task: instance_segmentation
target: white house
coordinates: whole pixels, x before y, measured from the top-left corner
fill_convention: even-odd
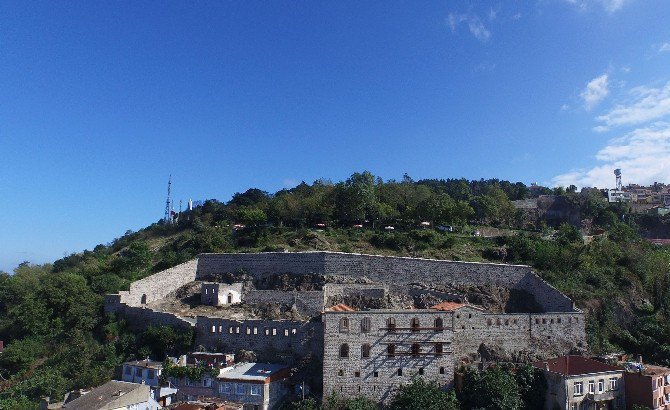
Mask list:
[[[242,302],[242,295],[243,283],[236,283],[230,284],[210,282],[203,282],[201,288],[201,303],[207,305],[218,306],[234,304]]]

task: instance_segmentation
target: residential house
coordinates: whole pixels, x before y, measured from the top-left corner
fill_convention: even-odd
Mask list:
[[[533,363],[535,367],[543,370],[548,386],[545,404],[545,409],[550,410],[556,409],[577,410],[625,409],[625,403],[624,370],[583,356],[569,355]]]
[[[158,403],[153,399],[150,387],[148,385],[112,380],[63,405],[62,409],[93,410],[157,410],[159,407]]]
[[[655,410],[659,409],[666,410],[670,410],[670,368],[662,367],[658,366],[644,365],[640,363],[634,363],[627,366],[624,374],[627,409],[631,410],[634,405],[644,406]]]
[[[140,361],[134,361],[123,363],[122,373],[121,377],[123,381],[134,383],[142,383],[151,386],[160,386],[159,378],[162,370],[163,363],[147,359]]]
[[[242,403],[245,410],[270,410],[276,408],[287,393],[288,389],[285,382],[289,375],[289,367],[278,364],[248,363],[241,363],[231,367],[222,369],[217,379],[217,396],[228,401]]]

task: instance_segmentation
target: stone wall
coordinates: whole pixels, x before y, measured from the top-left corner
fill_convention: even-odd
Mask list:
[[[413,311],[378,311],[357,312],[327,312],[323,315],[326,335],[324,342],[323,375],[324,398],[334,392],[349,397],[363,395],[380,402],[388,402],[397,386],[407,383],[421,371],[423,377],[448,386],[452,384],[454,376],[453,339],[451,312],[441,312],[425,310]],[[387,331],[387,320],[390,316],[395,318],[397,329],[393,332]],[[419,319],[420,327],[418,331],[410,331],[410,322],[414,317]],[[441,332],[434,329],[434,320],[439,317],[443,320],[444,328]],[[362,330],[362,318],[369,320],[370,325],[368,333]],[[363,344],[367,344],[371,347],[369,357],[363,357]],[[388,353],[388,347],[391,343],[395,346],[395,354],[391,358]],[[348,350],[348,357],[340,357],[341,350],[346,343]],[[419,353],[412,356],[411,351],[413,343],[419,346]],[[348,328],[342,329],[340,321],[344,318],[348,318]],[[442,354],[436,352],[438,342],[442,347]]]
[[[253,304],[276,303],[291,307],[295,302],[296,307],[301,314],[312,317],[320,315],[324,306],[324,291],[287,291],[265,290],[250,290],[245,293],[243,299],[244,303]]]
[[[323,315],[325,326],[323,372],[324,396],[334,392],[349,395],[365,395],[377,401],[387,401],[396,386],[407,382],[422,369],[424,376],[446,385],[452,384],[454,370],[462,360],[469,361],[480,357],[486,360],[518,360],[527,359],[529,354],[541,358],[567,354],[574,348],[585,347],[584,316],[582,312],[543,314],[492,314],[476,308],[466,307],[450,312],[428,310],[397,311],[379,310],[348,312],[327,312]],[[366,343],[371,346],[370,358],[362,358],[362,346]],[[389,357],[387,349],[390,342],[396,345],[396,357]],[[363,332],[361,325],[364,318],[371,321],[370,332]],[[340,348],[346,343],[349,349],[349,356],[345,358],[340,357]],[[389,331],[387,323],[388,318],[394,318],[397,330]],[[419,320],[419,331],[411,330],[411,322],[415,317]],[[410,353],[412,344],[419,344],[420,353],[414,356]],[[436,318],[441,318],[445,328],[441,331],[435,328]],[[435,349],[435,343],[443,343],[443,354],[438,356]],[[342,329],[342,318],[348,318],[348,328]],[[397,374],[402,367],[402,375]]]
[[[131,306],[140,306],[163,298],[171,292],[188,283],[195,280],[198,259],[192,260],[155,274],[138,281],[131,283],[129,292],[122,295],[121,302]]]
[[[319,357],[321,356],[323,339],[322,325],[320,321],[264,320],[251,319],[247,320],[236,320],[198,316],[196,327],[196,345],[201,345],[210,351],[229,352],[236,352],[241,349],[254,351],[259,356],[259,360],[269,358],[275,361],[280,358],[289,362],[301,356],[305,356],[311,353]]]
[[[354,279],[365,277],[379,283],[403,285],[418,282],[431,283],[447,283],[478,286],[491,285],[509,288],[523,289],[533,294],[546,311],[568,312],[575,311],[572,301],[538,277],[529,266],[485,263],[459,262],[440,260],[339,253],[333,252],[305,252],[301,253],[217,254],[200,254],[196,277],[206,277],[211,274],[233,272],[241,269],[256,277],[281,273],[308,274],[314,273]]]
[[[134,306],[123,305],[113,312],[117,314],[127,321],[130,327],[134,329],[143,330],[150,326],[168,326],[176,328],[189,328],[195,325],[195,321],[184,318],[171,313],[156,311],[143,306],[138,307]]]

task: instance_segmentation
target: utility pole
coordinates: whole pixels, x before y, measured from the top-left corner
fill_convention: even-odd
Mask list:
[[[167,196],[165,208],[164,220],[165,224],[170,223],[171,219],[170,209],[171,203],[171,173],[170,175],[168,184],[167,195]]]

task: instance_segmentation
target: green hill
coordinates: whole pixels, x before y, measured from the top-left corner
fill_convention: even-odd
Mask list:
[[[579,194],[560,189],[553,191],[575,207],[592,230],[600,228],[606,232],[585,242],[578,228],[565,224],[550,228],[545,220],[530,221],[510,201],[529,198],[530,192],[524,184],[495,180],[468,180],[383,181],[366,172],[353,174],[347,181],[335,184],[323,180],[270,194],[254,188],[236,195],[226,203],[211,200],[189,212],[183,213],[173,225],[159,221],[137,232],[129,232],[112,242],[41,266],[21,264],[12,275],[0,274],[0,338],[7,345],[0,358],[0,408],[33,407],[42,396],[60,398],[66,390],[100,384],[114,375],[114,367],[126,359],[150,355],[155,359],[182,353],[190,347],[193,335],[158,326],[138,335],[127,330],[124,323],[102,313],[103,295],[128,288],[130,282],[188,260],[203,252],[233,252],[325,250],[478,261],[531,264],[544,279],[571,297],[588,315],[588,342],[592,353],[620,351],[643,355],[647,361],[670,365],[670,249],[649,244],[639,233],[667,224],[664,218],[635,215],[618,204],[612,206],[592,191]],[[453,232],[433,228],[449,225]]]

